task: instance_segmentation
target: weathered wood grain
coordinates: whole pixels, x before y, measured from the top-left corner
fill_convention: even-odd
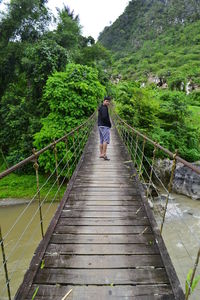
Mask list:
[[[136,205],[132,206],[122,206],[118,205],[113,206],[105,205],[107,206],[99,205],[84,205],[84,203],[81,204],[83,205],[78,204],[72,205],[66,205],[63,210],[63,213],[71,209],[73,209],[73,211],[92,211],[97,212],[101,211],[106,212],[112,211],[110,212],[127,212],[127,211],[136,213],[137,212],[139,208],[143,208],[141,204]]]
[[[81,226],[79,225],[75,226],[71,225],[57,225],[54,232],[57,233],[65,233],[84,234],[96,234],[100,235],[99,238],[101,238],[101,235],[105,235],[114,234],[118,235],[121,234],[143,234],[141,233],[145,231],[145,233],[151,233],[151,227],[147,226],[127,226],[129,225],[122,226],[118,226],[114,225],[106,226],[98,225],[94,226],[90,225],[86,226],[85,225]]]
[[[175,299],[172,293],[170,285],[139,285],[131,286],[133,285],[101,286],[77,286],[45,285],[41,284],[39,288],[37,295],[35,299],[46,300],[60,300],[68,291],[72,289],[72,294],[67,298],[70,300],[114,300],[118,299],[121,300],[125,299],[132,300],[173,300]],[[33,285],[30,291],[29,297],[25,299],[29,300],[32,299],[32,294],[33,296],[35,289],[39,286]]]
[[[44,259],[45,267],[47,268],[78,269],[100,269],[98,268],[106,269],[110,268],[111,269],[118,269],[145,268],[149,267],[154,268],[159,268],[163,267],[163,264],[160,255],[120,255],[91,255],[93,256],[85,255],[60,255],[58,256],[45,256]]]
[[[160,268],[160,269],[114,269],[64,269],[44,268],[38,272],[35,279],[35,283],[49,284],[52,283],[74,285],[82,285],[80,284],[89,285],[99,285],[126,284],[130,284],[135,285],[139,283],[143,282],[143,284],[168,284],[169,280],[164,269]]]
[[[112,234],[107,235],[105,234],[100,237],[99,234],[78,234],[64,233],[58,234],[60,233],[55,233],[52,235],[51,242],[53,244],[152,244],[154,240],[154,236],[151,234],[147,234],[147,233],[140,235],[136,234],[132,234],[110,235]]]
[[[65,218],[67,217],[61,218],[63,217],[60,218],[58,224],[61,225],[87,225],[85,226],[92,225],[100,225],[105,226],[114,225],[119,226],[132,225],[132,226],[136,225],[140,226],[141,225],[148,225],[150,224],[148,219],[145,215],[144,217],[118,218],[83,218],[85,217],[77,218],[73,217]]]
[[[49,244],[46,253],[54,253],[55,255],[60,254],[70,254],[91,255],[105,255],[116,254],[120,255],[139,254],[157,254],[160,252],[155,244],[75,244],[77,245],[69,244]]]

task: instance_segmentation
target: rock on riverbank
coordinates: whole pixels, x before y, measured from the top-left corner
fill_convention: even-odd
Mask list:
[[[191,197],[193,199],[200,200],[200,175],[197,174],[193,171],[181,163],[177,163],[173,183],[173,192]],[[168,159],[167,159],[162,160],[160,159],[156,161],[155,168],[156,172],[158,176],[166,186],[169,182],[171,171],[172,165],[172,161]],[[196,166],[200,169],[200,162],[196,162],[192,164]]]

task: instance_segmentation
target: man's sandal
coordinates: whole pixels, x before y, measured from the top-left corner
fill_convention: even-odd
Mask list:
[[[106,156],[104,156],[104,160],[105,160],[109,161],[110,159]]]

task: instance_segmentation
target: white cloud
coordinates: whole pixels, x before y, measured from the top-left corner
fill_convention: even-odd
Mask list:
[[[80,23],[83,27],[82,32],[84,36],[92,36],[96,39],[101,31],[103,31],[104,27],[109,25],[116,20],[118,16],[122,14],[129,1],[125,0],[49,0],[48,5],[55,15],[56,11],[56,7],[63,8],[63,2],[67,6],[69,6],[71,10],[74,10],[75,14],[80,16]]]

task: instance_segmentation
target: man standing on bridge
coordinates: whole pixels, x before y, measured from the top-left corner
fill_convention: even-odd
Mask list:
[[[110,104],[111,99],[109,96],[105,96],[104,99],[103,104],[99,107],[98,112],[98,124],[100,139],[100,158],[104,158],[104,160],[111,160],[106,156],[107,146],[110,142],[110,132],[111,124],[109,116],[108,107]]]

